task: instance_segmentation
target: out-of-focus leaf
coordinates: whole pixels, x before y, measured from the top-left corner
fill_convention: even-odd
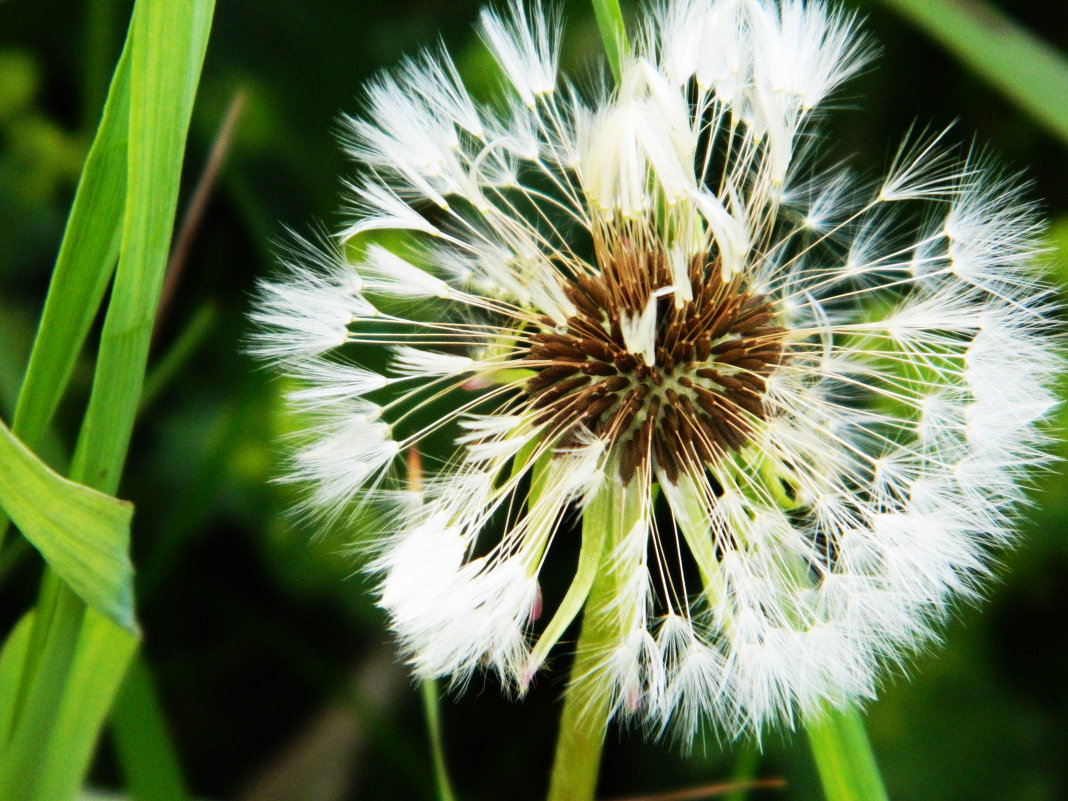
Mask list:
[[[136,801],[187,801],[188,797],[175,753],[167,733],[167,726],[151,674],[142,657],[138,656],[131,663],[112,713],[112,726],[118,758],[124,774],[129,795]]]
[[[979,75],[1003,93],[1068,145],[1068,58],[1046,42],[1033,35],[989,4],[978,0],[880,0],[923,29]]]
[[[26,53],[10,50],[0,51],[0,121],[20,111],[31,102],[38,84],[38,71],[32,58]]]

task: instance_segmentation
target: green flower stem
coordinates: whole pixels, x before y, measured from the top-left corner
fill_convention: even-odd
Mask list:
[[[550,782],[548,801],[592,801],[596,788],[604,739],[611,714],[611,698],[593,691],[590,679],[596,672],[606,652],[618,642],[622,634],[618,619],[611,611],[618,602],[619,578],[613,569],[613,562],[619,545],[641,513],[641,496],[609,480],[589,505],[583,516],[583,537],[604,531],[606,545],[600,553],[600,562],[585,608],[569,686],[566,693]]]
[[[760,763],[760,751],[755,745],[741,744],[735,748],[735,763],[730,776],[730,784],[737,787],[723,796],[723,801],[745,801],[749,793],[749,783],[753,781]]]
[[[438,686],[436,680],[428,679],[421,682],[421,690],[433,761],[438,801],[455,801],[456,797],[451,785],[446,765],[440,719],[440,708]]]
[[[622,66],[629,54],[629,46],[622,14],[618,0],[593,0],[593,6],[598,26],[608,57],[609,65],[616,83],[620,82],[622,74]]]
[[[566,694],[550,783],[548,801],[591,801],[594,797],[599,771],[601,756],[610,710],[605,703],[592,708],[587,703],[583,693],[577,692],[573,680],[595,666],[596,654],[590,643],[598,632],[589,624],[589,607],[583,621],[582,632],[572,670],[572,685]]]
[[[845,711],[831,709],[805,729],[827,801],[887,801],[887,795],[859,712],[853,708]]]

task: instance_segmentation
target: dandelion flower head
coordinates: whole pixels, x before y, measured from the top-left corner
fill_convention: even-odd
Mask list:
[[[282,275],[259,288],[255,350],[297,383],[289,400],[309,426],[291,454],[288,479],[306,486],[305,510],[335,520],[367,503],[387,506],[391,523],[373,557],[381,603],[416,675],[463,682],[485,668],[522,693],[593,593],[614,592],[598,613],[607,637],[591,668],[572,680],[617,717],[688,737],[706,720],[729,737],[874,696],[880,677],[931,640],[955,599],[975,597],[990,572],[992,556],[1014,536],[1011,515],[1028,468],[1045,460],[1040,419],[1052,408],[1049,290],[1031,268],[1039,226],[1018,180],[975,152],[955,154],[937,134],[905,142],[882,180],[868,183],[818,155],[833,148],[820,130],[826,98],[868,61],[871,51],[852,18],[817,1],[670,0],[647,9],[614,85],[576,86],[558,75],[559,14],[518,3],[480,15],[480,32],[504,75],[500,95],[490,104],[473,100],[445,51],[429,50],[370,82],[361,116],[345,120],[344,146],[362,168],[351,186],[349,226],[325,245],[300,242]],[[418,492],[405,483],[403,458],[432,442],[450,442],[451,457],[427,465]],[[538,578],[559,569],[575,573],[566,595],[547,604]],[[578,565],[558,555],[580,537]]]

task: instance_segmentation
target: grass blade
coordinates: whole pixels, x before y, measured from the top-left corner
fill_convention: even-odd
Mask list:
[[[100,125],[85,162],[57,258],[37,335],[33,347],[11,428],[27,446],[33,449],[44,432],[65,390],[76,359],[98,310],[119,252],[126,187],[126,156],[130,96],[129,52],[126,48],[119,59]]]
[[[126,781],[126,789],[130,797],[136,801],[185,801],[189,798],[167,730],[167,726],[151,675],[142,657],[132,659],[112,714],[112,728],[119,762]]]
[[[629,54],[629,47],[624,20],[618,0],[593,0],[593,6],[598,27],[606,52],[610,68],[617,85],[621,82],[623,64]]]
[[[45,797],[38,792],[45,773],[43,756],[55,729],[67,684],[79,645],[86,606],[54,573],[46,570],[40,599],[36,608],[20,682],[15,697],[12,715],[14,727],[0,757],[0,797],[7,801],[36,801]],[[124,630],[112,624],[116,631]]]
[[[89,608],[85,615],[72,665],[65,683],[57,717],[46,749],[40,757],[42,765],[40,781],[34,793],[24,797],[35,800],[71,799],[77,794],[89,765],[99,733],[121,683],[128,664],[139,644],[139,639]]]
[[[974,71],[1068,144],[1068,59],[1054,48],[1017,24],[990,5],[979,0],[880,0],[920,27]]]
[[[159,0],[141,0],[135,9],[132,31],[135,44],[132,54],[131,101],[127,171],[128,189],[121,250],[112,296],[104,323],[92,392],[73,461],[72,476],[108,493],[117,489],[143,383],[154,317],[169,251],[188,126],[214,8],[213,0],[176,4]]]
[[[26,537],[41,553],[49,565],[85,602],[133,633],[137,630],[134,613],[133,567],[129,557],[129,537],[132,505],[62,478],[41,461],[0,422],[0,504]]]
[[[128,41],[129,77],[129,123],[121,249],[103,330],[89,405],[78,441],[71,478],[111,495],[117,489],[132,429],[144,376],[151,330],[171,236],[186,136],[214,9],[213,0],[174,3],[169,0],[137,0]],[[137,644],[138,639],[86,606],[55,574],[47,570],[16,705],[16,730],[0,756],[0,798],[10,801],[71,798],[79,787],[102,724]]]
[[[53,272],[41,320],[19,394],[11,430],[31,449],[37,448],[66,389],[77,358],[103,298],[119,252],[126,190],[126,159],[129,110],[130,75],[128,48],[124,48],[116,67],[101,120],[82,171]],[[0,547],[3,543],[8,521],[0,512]]]

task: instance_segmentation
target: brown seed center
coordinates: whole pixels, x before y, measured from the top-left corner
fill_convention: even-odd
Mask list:
[[[680,472],[694,472],[713,465],[747,442],[757,423],[765,418],[766,380],[783,359],[784,328],[773,325],[774,308],[764,296],[742,290],[739,279],[724,282],[718,262],[696,257],[689,266],[690,299],[678,305],[675,291],[655,292],[672,284],[662,256],[646,253],[639,267],[644,286],[620,280],[614,270],[606,270],[596,277],[580,276],[563,288],[577,311],[561,327],[546,318],[540,331],[528,335],[529,351],[524,359],[538,372],[524,386],[542,424],[566,440],[575,437],[581,425],[606,442],[615,452],[624,484],[639,471],[658,470],[673,483]],[[655,293],[654,359],[628,348],[624,334],[624,321],[640,314]]]

